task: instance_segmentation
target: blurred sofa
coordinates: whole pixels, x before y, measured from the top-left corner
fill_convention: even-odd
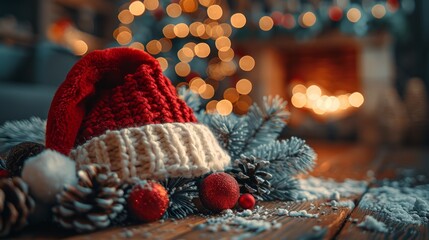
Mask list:
[[[36,116],[46,119],[51,101],[57,88],[65,78],[68,72],[78,58],[68,50],[48,42],[41,42],[31,47],[25,47],[9,46],[0,44],[0,125],[6,121],[26,119],[32,116]]]

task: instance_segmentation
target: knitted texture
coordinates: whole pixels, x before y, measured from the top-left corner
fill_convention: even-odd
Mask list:
[[[170,177],[197,177],[211,171],[217,171],[222,170],[230,163],[230,158],[225,151],[221,149],[211,131],[205,126],[201,124],[189,123],[166,123],[164,124],[153,124],[135,128],[129,128],[113,131],[108,131],[104,134],[94,138],[79,146],[71,152],[71,157],[75,159],[78,166],[94,163],[107,164],[111,166],[111,170],[117,173],[120,179],[123,181],[136,177],[143,179],[154,179],[158,180]]]
[[[52,102],[48,117],[46,135],[46,147],[68,155],[73,147],[77,146],[94,137],[99,136],[109,130],[118,130],[123,128],[141,126],[149,124],[181,122],[197,122],[191,110],[185,103],[177,97],[175,89],[167,78],[163,74],[158,62],[148,54],[139,50],[128,48],[113,48],[105,50],[95,51],[82,58],[71,70],[66,79],[57,91]]]

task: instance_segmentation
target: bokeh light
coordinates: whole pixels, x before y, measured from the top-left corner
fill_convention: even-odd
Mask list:
[[[312,12],[306,12],[302,14],[300,18],[301,21],[300,22],[302,27],[310,27],[314,25],[316,23],[317,19],[316,15]]]
[[[130,32],[126,31],[122,31],[119,33],[118,34],[116,39],[117,41],[120,45],[125,45],[131,42],[132,38],[132,34]]]
[[[144,4],[146,8],[147,9],[152,11],[153,10],[157,9],[159,6],[159,1],[157,0],[144,0]]]
[[[172,39],[176,37],[176,34],[174,32],[174,25],[172,24],[168,24],[163,28],[162,32],[163,30],[163,35],[167,38]]]
[[[240,68],[244,71],[250,71],[254,68],[255,64],[255,61],[251,56],[247,55],[240,58],[239,63]]]
[[[122,10],[118,15],[118,19],[121,23],[125,24],[129,24],[132,23],[134,19],[134,15],[132,14],[131,13],[128,9],[124,9],[126,10]]]
[[[72,49],[75,54],[80,56],[86,54],[88,50],[88,46],[86,42],[82,40],[77,40],[73,42]]]
[[[247,79],[240,79],[236,84],[236,88],[238,93],[245,95],[249,94],[251,92],[252,88],[252,82]]]
[[[157,60],[159,63],[163,72],[164,71],[168,68],[168,61],[163,57],[158,57]]]
[[[232,112],[233,108],[233,106],[231,102],[228,100],[224,99],[220,101],[216,104],[216,109],[219,114],[224,116],[228,115]]]
[[[294,107],[299,108],[303,108],[307,103],[307,99],[306,95],[300,92],[294,93],[291,99],[291,102]]]
[[[176,25],[175,25],[173,30],[175,35],[180,38],[184,38],[189,35],[189,30],[188,26],[184,23],[180,23]]]
[[[232,15],[230,19],[231,25],[235,28],[241,28],[245,26],[246,22],[246,18],[244,14],[240,13],[236,13]]]
[[[221,18],[223,14],[223,12],[222,8],[218,5],[211,5],[211,6],[207,8],[207,14],[209,18],[213,20],[217,20]]]
[[[274,24],[274,22],[272,18],[268,16],[262,16],[264,17],[260,18],[259,23],[259,27],[264,31],[268,31],[272,29]]]
[[[383,18],[386,14],[386,8],[381,4],[377,4],[373,6],[371,10],[372,15],[376,18],[379,19]]]
[[[220,37],[215,40],[215,44],[216,48],[220,51],[227,51],[231,46],[231,40],[228,38],[223,36],[221,37]]]
[[[206,43],[199,43],[194,47],[195,55],[201,58],[206,58],[210,53],[210,48],[208,44]]]
[[[358,22],[361,18],[361,13],[359,9],[355,8],[350,8],[347,12],[347,17],[349,21],[354,23]]]
[[[179,17],[182,13],[182,9],[180,5],[176,3],[170,3],[166,8],[167,15],[170,17],[175,18]]]
[[[160,42],[161,41],[156,40],[152,40],[146,44],[146,48],[149,53],[153,55],[159,54],[161,52],[162,46]]]
[[[351,94],[348,98],[349,98],[349,102],[351,106],[356,107],[360,107],[364,102],[364,98],[362,94],[358,92],[355,92]]]
[[[191,69],[190,68],[189,64],[184,62],[181,62],[177,63],[175,67],[175,71],[178,76],[184,77],[188,75],[189,75]]]
[[[140,1],[134,1],[129,5],[129,9],[130,13],[134,15],[134,16],[138,16],[142,15],[145,11],[145,5]]]
[[[226,99],[233,103],[238,101],[240,97],[240,96],[236,89],[234,88],[229,88],[225,90],[223,94],[224,99]]]
[[[205,99],[209,99],[213,97],[215,92],[215,90],[213,86],[209,84],[205,84],[201,86],[200,86],[198,90],[199,95],[200,93],[201,98]]]
[[[143,44],[139,42],[134,42],[130,44],[129,47],[132,48],[143,50],[145,49],[145,48]]]
[[[226,62],[231,61],[234,57],[234,52],[232,48],[229,48],[225,51],[218,51],[218,55],[219,59]]]

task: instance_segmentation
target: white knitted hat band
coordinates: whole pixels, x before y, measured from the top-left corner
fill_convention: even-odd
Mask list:
[[[140,127],[128,128],[112,131],[108,131],[103,135],[93,138],[71,151],[70,156],[76,160],[78,166],[91,163],[100,163],[110,165],[112,171],[116,172],[123,181],[132,178],[137,177],[143,179],[151,179],[160,180],[169,177],[195,177],[200,176],[210,171],[216,171],[223,170],[230,162],[230,157],[219,145],[213,134],[206,126],[196,123],[165,123],[163,124],[151,124]]]

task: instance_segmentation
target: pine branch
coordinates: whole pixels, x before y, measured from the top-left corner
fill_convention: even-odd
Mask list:
[[[192,179],[179,177],[177,178],[171,178],[161,182],[161,183],[166,189],[168,193],[170,201],[169,206],[164,216],[166,218],[173,218],[180,219],[185,217],[198,211],[194,203],[193,202],[193,198],[196,198],[198,195],[198,190],[196,184],[197,179]]]
[[[237,117],[234,115],[224,116],[216,115],[212,115],[210,121],[209,126],[223,148],[227,150],[233,160],[239,158],[242,149],[245,143],[246,137],[248,133],[247,123],[241,118]]]
[[[268,144],[266,144],[254,149],[250,154],[258,158],[263,159],[269,161],[270,165],[268,166],[267,171],[274,175],[272,176],[278,179],[278,176],[291,176],[295,175],[299,173],[304,173],[312,169],[315,163],[316,154],[313,149],[308,146],[305,141],[295,137],[291,137],[290,139],[286,140],[278,141],[274,141]]]
[[[202,105],[201,99],[198,94],[197,94],[193,92],[189,89],[187,87],[183,86],[184,87],[180,87],[178,90],[177,89],[179,98],[180,98],[186,102],[189,107],[196,113],[201,109],[201,103]]]
[[[298,183],[295,179],[287,177],[285,178],[274,179],[270,181],[271,185],[271,190],[269,194],[266,194],[262,196],[263,200],[268,201],[278,200],[285,201],[295,200],[296,199],[298,194],[297,191],[299,187]]]
[[[285,121],[288,118],[289,114],[285,109],[287,102],[278,96],[274,97],[264,97],[262,107],[260,107],[256,104],[252,105],[246,117],[245,117],[248,124],[249,130],[248,136],[242,152],[244,153],[248,152],[257,147],[261,145],[272,141],[276,139],[286,124]]]
[[[15,121],[6,122],[3,126],[0,126],[0,153],[8,150],[12,147],[20,143],[25,142],[32,142],[39,143],[45,145],[45,140],[46,120],[42,120],[37,117],[33,117],[27,120]]]

